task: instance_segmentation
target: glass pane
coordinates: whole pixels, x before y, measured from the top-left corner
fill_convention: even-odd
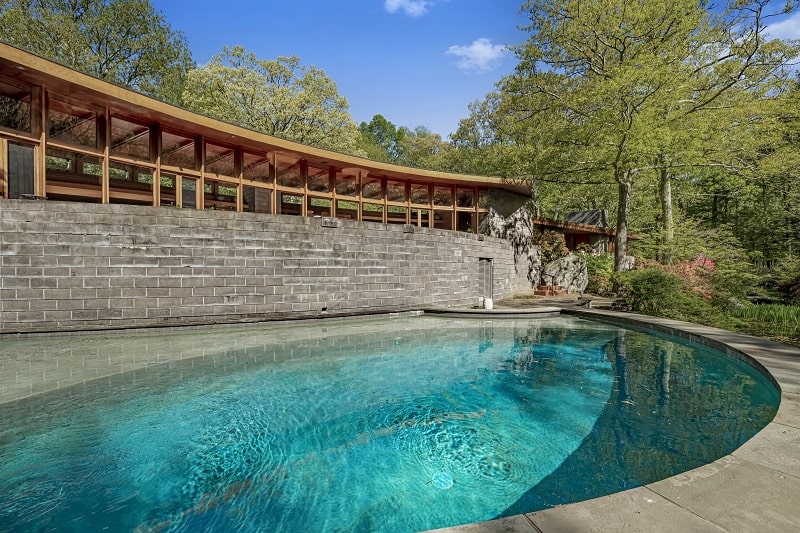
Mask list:
[[[412,183],[410,187],[410,198],[412,203],[419,204],[429,204],[429,198],[428,185],[418,184],[414,184]]]
[[[25,145],[19,145],[9,141],[7,150],[8,160],[7,176],[8,178],[8,190],[6,196],[9,198],[22,198],[33,197],[34,193],[34,147]]]
[[[31,129],[31,90],[28,88],[21,88],[13,84],[10,84],[0,81],[0,126],[24,132],[30,133]]]
[[[187,178],[183,177],[181,181],[182,198],[181,207],[186,208],[197,208],[197,180],[193,178]]]
[[[434,186],[434,191],[433,195],[434,205],[445,206],[453,206],[453,194],[452,187]]]
[[[127,120],[112,116],[111,119],[111,142],[110,151],[111,155],[128,157],[150,161],[150,130],[149,126],[138,124]]]
[[[73,152],[53,149],[48,149],[46,153],[46,158],[47,180],[72,181],[77,181],[83,183],[99,184],[102,173],[102,160],[98,157],[77,152]]]
[[[145,205],[153,205],[153,170],[148,168],[112,162],[109,168],[109,197],[111,203],[119,203]]]
[[[358,203],[353,201],[345,200],[337,200],[336,207],[336,217],[344,219],[351,219],[356,220],[358,217]]]
[[[196,169],[195,160],[195,139],[181,135],[171,133],[164,131],[162,135],[161,162],[164,165],[192,169]]]
[[[97,121],[96,112],[51,98],[48,111],[49,135],[50,139],[93,148],[97,148]]]
[[[329,170],[326,168],[320,168],[309,166],[308,169],[308,177],[307,186],[309,190],[319,192],[330,192],[330,187]]]
[[[406,202],[405,183],[395,181],[387,180],[387,200],[391,201],[400,202]]]
[[[271,213],[271,190],[258,187],[248,186],[243,186],[243,210],[247,212],[266,213]]]
[[[478,205],[479,209],[483,209],[488,208],[489,195],[489,191],[486,189],[478,189]]]
[[[205,172],[232,177],[235,176],[235,158],[234,149],[206,142],[206,147]]]
[[[204,207],[209,210],[209,208],[236,211],[238,187],[237,185],[207,178],[206,177],[204,189]]]
[[[458,188],[456,196],[456,203],[457,207],[474,207],[474,191],[471,189],[466,189]]]
[[[177,180],[176,176],[162,173],[160,179],[160,191],[161,199],[160,206],[175,206],[177,202],[176,197],[176,184]]]
[[[381,199],[382,197],[381,178],[365,177],[362,183],[362,197],[372,199]]]
[[[473,212],[456,212],[457,226],[457,231],[468,232],[472,233],[475,232],[477,216],[477,214]]]
[[[285,187],[302,188],[303,182],[301,164],[300,158],[296,156],[291,157],[287,156],[278,156],[276,159],[276,176],[277,184]]]
[[[322,198],[308,197],[307,200],[306,212],[307,216],[314,216],[329,217],[331,212],[331,207],[332,203],[330,199]]]
[[[303,197],[299,195],[278,192],[279,202],[280,214],[297,215],[302,215],[302,205]]]
[[[270,165],[267,157],[265,156],[248,153],[243,153],[243,167],[244,179],[264,183],[270,183],[271,181]]]
[[[387,206],[387,223],[403,224],[407,222],[407,208],[398,206]]]
[[[411,214],[411,224],[413,224],[422,227],[429,227],[430,211],[426,210],[412,209]]]
[[[383,222],[383,206],[378,204],[362,203],[362,220],[368,221]]]
[[[445,210],[434,210],[434,228],[453,230],[453,211]]]
[[[357,191],[357,171],[336,170],[335,175],[335,188],[336,194],[340,195],[355,196]]]

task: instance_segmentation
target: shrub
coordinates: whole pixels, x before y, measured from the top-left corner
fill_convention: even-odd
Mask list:
[[[674,275],[655,268],[644,268],[614,275],[614,283],[617,294],[625,300],[625,306],[632,311],[655,316],[664,316],[665,310],[672,308],[676,305],[676,297],[682,285],[681,279]]]
[[[570,253],[567,247],[563,233],[557,231],[547,230],[545,231],[534,231],[531,237],[532,242],[540,248],[543,266],[551,262],[566,256]]]
[[[613,285],[612,281],[613,275],[613,256],[609,254],[596,254],[581,250],[577,254],[586,261],[588,274],[588,284],[586,290],[587,293],[603,296],[610,296],[613,291]]]

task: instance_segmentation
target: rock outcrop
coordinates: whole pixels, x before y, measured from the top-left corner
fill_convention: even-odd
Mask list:
[[[588,285],[588,269],[586,261],[574,253],[545,265],[541,277],[543,286],[550,287],[560,286],[569,293],[583,293]]]

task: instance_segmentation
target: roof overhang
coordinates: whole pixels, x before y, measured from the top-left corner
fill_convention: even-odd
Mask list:
[[[157,123],[169,129],[194,135],[201,135],[218,142],[239,146],[245,149],[262,152],[289,152],[298,154],[311,164],[341,168],[356,168],[391,178],[408,179],[459,185],[498,188],[530,197],[530,190],[527,183],[502,178],[460,174],[415,168],[373,161],[365,158],[316,148],[261,133],[201,115],[144,95],[123,87],[91,76],[4,43],[0,42],[0,73],[8,77],[35,86],[45,86],[49,91],[101,107],[107,107],[122,115]]]

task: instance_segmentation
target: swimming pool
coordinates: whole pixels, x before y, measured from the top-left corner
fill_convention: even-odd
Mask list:
[[[419,317],[276,326],[26,339],[2,343],[0,360],[37,361],[47,352],[50,371],[59,373],[67,387],[0,405],[0,530],[51,528],[62,530],[132,529],[157,530],[414,531],[495,518],[590,498],[641,485],[709,462],[734,450],[773,418],[780,397],[767,378],[737,360],[695,344],[576,318],[483,320]]]

